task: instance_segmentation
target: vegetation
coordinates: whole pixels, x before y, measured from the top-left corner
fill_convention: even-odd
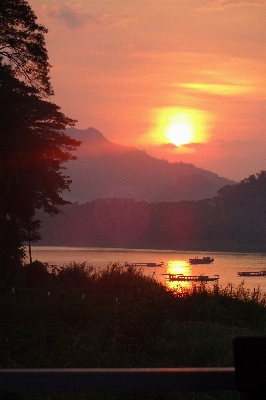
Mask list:
[[[42,99],[52,94],[52,90],[49,79],[49,63],[44,38],[45,28],[37,24],[36,17],[28,4],[26,0],[2,0],[0,6],[0,105],[1,109],[0,120],[0,273],[1,279],[6,281],[10,280],[16,268],[21,264],[24,254],[23,246],[26,241],[34,242],[40,237],[38,232],[40,221],[34,217],[37,209],[42,209],[46,212],[53,215],[59,212],[58,207],[67,203],[61,196],[62,191],[69,188],[71,181],[62,174],[62,163],[74,159],[72,152],[80,144],[63,133],[67,126],[73,126],[75,121],[65,116],[57,105]]]
[[[182,250],[215,251],[266,252],[266,172],[262,171],[245,179],[238,184],[225,186],[219,190],[216,197],[199,201],[186,201],[167,203],[157,203],[137,202],[132,199],[100,199],[84,204],[75,203],[61,208],[63,212],[54,219],[40,215],[39,218],[43,221],[41,231],[43,239],[40,243],[44,245],[67,246],[102,247],[149,248]]]
[[[50,69],[50,65],[48,61],[48,55],[45,42],[44,34],[47,33],[47,29],[41,25],[37,23],[37,18],[26,0],[1,0],[0,7],[0,49],[1,63],[5,62],[6,64],[10,65],[15,76],[26,81],[27,84],[35,88],[38,94],[48,96],[53,94],[49,75]]]
[[[230,285],[224,288],[218,286],[194,285],[190,291],[170,291],[151,277],[143,275],[141,271],[110,264],[106,269],[100,271],[93,267],[85,264],[72,264],[60,269],[53,269],[46,264],[37,261],[21,268],[13,283],[15,290],[3,288],[0,297],[0,333],[2,346],[0,354],[0,366],[6,368],[40,368],[138,367],[222,367],[233,366],[232,342],[234,337],[249,335],[265,335],[266,317],[266,297],[259,291],[250,292],[241,285],[235,288]],[[33,393],[10,395],[15,399],[180,399],[239,399],[237,393],[159,393],[89,393],[71,394]]]

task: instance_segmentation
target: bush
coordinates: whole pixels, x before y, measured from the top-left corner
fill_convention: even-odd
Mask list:
[[[50,276],[49,271],[49,265],[36,260],[36,261],[33,262],[24,266],[25,282],[26,286],[29,287],[33,288],[34,287],[38,288],[42,288],[46,287],[47,282]]]

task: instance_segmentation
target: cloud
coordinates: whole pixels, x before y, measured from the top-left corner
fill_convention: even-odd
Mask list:
[[[215,95],[226,96],[232,96],[244,94],[253,92],[253,90],[250,86],[246,85],[236,84],[226,84],[194,83],[182,83],[177,85],[175,85],[184,88],[190,89],[196,91],[203,92]]]
[[[99,24],[99,21],[89,14],[83,12],[79,9],[72,8],[66,5],[61,7],[57,8],[52,9],[54,10],[49,11],[48,15],[54,18],[56,18],[64,22],[69,29],[77,29],[82,27],[88,24]]]
[[[171,143],[164,143],[159,146],[160,147],[161,147],[165,149],[173,149],[177,147],[175,144]]]
[[[131,26],[131,25],[136,23],[138,19],[135,17],[124,15],[119,16],[115,16],[112,14],[103,14],[100,20],[102,24],[112,28],[118,28],[116,27],[127,28]]]
[[[265,0],[198,0],[198,3],[200,8],[217,10],[232,7],[250,6],[259,7],[265,6]]]
[[[197,148],[201,147],[205,145],[205,143],[196,142],[192,142],[178,146],[172,143],[164,143],[158,146],[165,149],[175,149],[185,147],[185,148],[189,148],[194,149],[192,148]]]
[[[124,15],[120,16],[115,16],[112,14],[103,14],[97,18],[85,12],[78,6],[73,6],[65,5],[61,7],[55,7],[48,12],[48,15],[53,18],[57,19],[61,21],[70,29],[74,30],[82,27],[89,24],[99,25],[104,26],[110,28],[127,28],[131,25],[137,21],[137,18]]]
[[[199,148],[207,145],[205,144],[207,143],[197,142],[192,142],[182,145],[183,147],[195,149],[193,148]]]

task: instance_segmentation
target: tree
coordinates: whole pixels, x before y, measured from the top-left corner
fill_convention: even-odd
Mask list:
[[[5,266],[10,262],[18,264],[23,256],[19,250],[25,240],[32,241],[36,236],[39,225],[34,218],[36,209],[42,208],[47,212],[54,215],[59,212],[58,206],[68,203],[61,196],[62,191],[68,189],[71,182],[67,176],[63,175],[62,163],[75,158],[71,153],[80,143],[70,138],[63,132],[67,126],[73,126],[75,121],[65,116],[55,104],[40,99],[36,93],[36,89],[29,87],[15,77],[10,67],[2,65],[0,69],[0,105],[1,109],[0,122],[0,198],[1,220],[0,256],[0,265]],[[18,257],[13,257],[15,252]]]
[[[63,175],[63,163],[76,158],[71,154],[81,142],[72,139],[63,132],[69,126],[74,126],[76,121],[65,116],[56,105],[42,98],[52,93],[48,75],[49,69],[48,59],[43,36],[46,30],[35,23],[36,17],[25,0],[2,0],[0,7],[0,31],[1,35],[0,64],[0,216],[0,274],[7,277],[20,264],[24,256],[23,244],[27,241],[31,242],[39,239],[38,229],[41,223],[35,217],[36,210],[41,208],[46,212],[55,216],[59,211],[58,207],[67,203],[61,196],[63,191],[69,189],[71,181],[68,176]]]
[[[45,44],[44,34],[47,33],[47,29],[36,22],[37,18],[26,0],[1,0],[0,5],[0,54],[3,58],[3,62],[9,64],[14,72],[16,77],[23,78],[27,84],[37,89],[39,95],[49,96],[53,94],[49,76],[50,67],[47,50]]]

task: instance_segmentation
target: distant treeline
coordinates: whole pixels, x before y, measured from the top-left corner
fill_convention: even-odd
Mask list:
[[[266,252],[266,171],[261,171],[259,174],[253,175],[234,185],[226,185],[218,191],[216,197],[199,201],[162,202],[158,203],[137,202],[132,199],[100,199],[84,204],[75,203],[63,207],[62,213],[53,218],[49,216],[41,215],[42,225],[41,234],[43,238],[38,244],[44,245],[106,247],[143,248],[187,250],[239,251],[250,252]]]

